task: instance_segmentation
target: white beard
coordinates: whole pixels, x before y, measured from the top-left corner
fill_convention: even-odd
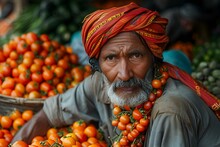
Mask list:
[[[117,81],[120,83],[115,82],[110,84],[110,83],[104,74],[103,74],[106,85],[107,94],[110,99],[111,103],[112,103],[119,106],[123,106],[128,105],[126,106],[134,107],[139,105],[143,103],[148,100],[148,96],[152,88],[150,83],[148,79],[152,79],[152,70],[149,70],[149,71],[144,80],[143,79],[140,86],[139,84],[140,89],[136,92],[132,93],[134,94],[127,95],[124,97],[121,96],[115,92],[115,88],[122,86],[123,86],[123,82],[121,81]],[[140,84],[139,81],[138,83]]]

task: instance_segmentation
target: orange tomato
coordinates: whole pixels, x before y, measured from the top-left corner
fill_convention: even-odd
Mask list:
[[[91,144],[86,141],[81,143],[82,147],[87,147]]]
[[[98,143],[98,139],[95,137],[89,137],[87,141],[87,142],[91,144],[95,144]]]
[[[1,94],[9,96],[11,95],[12,89],[1,89]]]
[[[27,58],[23,58],[23,62],[22,62],[28,69],[33,63],[33,58],[29,57],[25,57]]]
[[[62,137],[61,140],[63,146],[66,147],[73,147],[71,146],[76,144],[76,141],[73,137],[69,136],[67,137]]]
[[[2,86],[3,89],[14,89],[15,84],[15,80],[14,79],[10,77],[6,77],[1,86]]]
[[[86,127],[84,131],[84,134],[88,136],[86,137],[96,137],[97,133],[97,130],[95,126],[91,125],[90,125]]]
[[[12,90],[11,92],[11,96],[14,97],[22,97],[23,95],[20,91],[16,90]]]
[[[87,126],[86,122],[83,120],[77,120],[79,121],[75,121],[73,124],[73,129],[77,129],[81,131],[85,131],[84,130]]]
[[[25,120],[21,118],[16,118],[13,122],[13,127],[15,130],[19,130],[25,123]]]
[[[31,91],[28,96],[28,98],[40,98],[41,96],[40,92],[36,91]]]
[[[11,112],[9,115],[9,117],[13,120],[14,120],[21,117],[21,112],[17,109],[15,109],[12,111]]]
[[[5,129],[7,129],[11,127],[12,123],[13,120],[8,116],[2,116],[1,120],[0,124],[1,122],[1,127]]]
[[[41,67],[42,65],[40,63],[35,63],[30,66],[30,70],[33,74],[35,72],[39,72],[43,69]],[[40,62],[38,59],[37,61]],[[35,62],[36,62],[36,60],[34,60]]]
[[[69,64],[65,59],[61,59],[57,61],[59,62],[56,64],[66,70],[69,68]]]
[[[22,112],[22,118],[26,121],[28,121],[33,117],[34,113],[32,110],[26,110]]]
[[[36,136],[32,139],[31,143],[33,143],[39,141],[44,141],[45,140],[43,136]]]
[[[56,135],[58,132],[59,131],[55,128],[51,128],[47,130],[46,136],[48,139],[50,135],[55,133]]]
[[[74,81],[79,82],[80,82],[84,79],[84,75],[83,70],[78,67],[76,67],[71,70],[71,74],[73,77]]]
[[[33,51],[28,51],[24,53],[23,58],[29,58],[34,59],[35,57],[35,55]]]
[[[44,60],[39,58],[35,58],[34,61],[34,63],[40,65],[41,68],[44,64]]]
[[[28,147],[28,144],[25,142],[21,140],[14,142],[11,147]]]
[[[17,60],[19,56],[17,52],[18,51],[13,50],[15,51],[11,51],[9,55],[9,58],[13,60]]]
[[[160,80],[156,79],[154,79],[151,84],[152,84],[152,87],[158,89],[159,87],[160,89],[162,85]]]
[[[39,83],[35,81],[31,81],[27,83],[26,87],[25,91],[26,89],[26,92],[30,93],[32,91],[38,91],[40,87]]]
[[[18,82],[15,86],[15,90],[18,91],[22,94],[26,93],[25,92],[25,86],[23,84],[19,83]]]
[[[8,147],[9,143],[9,142],[2,138],[0,138],[0,147]]]
[[[56,87],[58,92],[58,93],[62,93],[66,91],[67,89],[66,85],[63,83],[59,83],[59,85],[58,83]]]
[[[19,73],[27,72],[28,67],[23,63],[19,64],[17,68],[18,68]]]

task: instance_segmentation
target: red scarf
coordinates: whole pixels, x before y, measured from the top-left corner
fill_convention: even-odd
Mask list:
[[[171,77],[175,79],[179,80],[187,86],[189,87],[197,93],[203,100],[215,113],[219,120],[220,118],[220,99],[219,99],[206,90],[206,88],[199,83],[189,75],[189,74],[177,67],[168,63],[165,62],[162,64],[168,68],[168,72],[170,76]]]

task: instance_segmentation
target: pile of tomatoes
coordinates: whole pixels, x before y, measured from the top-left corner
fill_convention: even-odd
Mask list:
[[[80,120],[73,122],[73,124],[66,127],[58,128],[51,128],[46,131],[46,135],[44,136],[35,136],[32,140],[30,144],[27,143],[21,140],[16,141],[12,144],[11,142],[14,136],[19,129],[34,116],[34,112],[31,110],[25,110],[22,112],[17,109],[12,110],[9,114],[4,115],[0,115],[0,147],[9,147],[7,146],[16,147],[107,147],[107,143],[105,142],[102,130],[98,129],[92,124],[87,124],[84,120]]]
[[[25,110],[22,112],[16,109],[6,115],[0,115],[0,146],[3,147],[7,147],[10,143],[13,138],[13,137],[20,128],[28,121],[33,117],[34,113],[32,110]]]
[[[93,125],[91,124],[87,124],[82,120],[78,120],[80,121],[76,121],[71,125],[67,127],[59,128],[51,128],[46,132],[46,136],[36,136],[34,137],[29,145],[26,142],[19,140],[10,145],[13,147],[62,147],[107,147],[107,143],[104,140],[102,132]]]
[[[73,51],[71,47],[65,46],[61,44],[54,40],[50,40],[47,34],[38,35],[30,31],[29,33],[19,36],[9,41],[8,43],[4,44],[2,48],[0,46],[0,94],[14,97],[33,98],[46,98],[54,95],[58,93],[62,93],[68,89],[74,86],[80,82],[86,77],[91,74],[91,69],[89,65],[85,65],[83,66],[78,63],[78,56]]]

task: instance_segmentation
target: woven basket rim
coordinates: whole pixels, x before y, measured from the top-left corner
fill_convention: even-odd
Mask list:
[[[0,103],[2,102],[6,103],[10,103],[23,104],[42,104],[44,103],[44,99],[40,98],[31,98],[33,99],[27,98],[23,98],[15,97],[17,98],[13,97],[0,94]]]

